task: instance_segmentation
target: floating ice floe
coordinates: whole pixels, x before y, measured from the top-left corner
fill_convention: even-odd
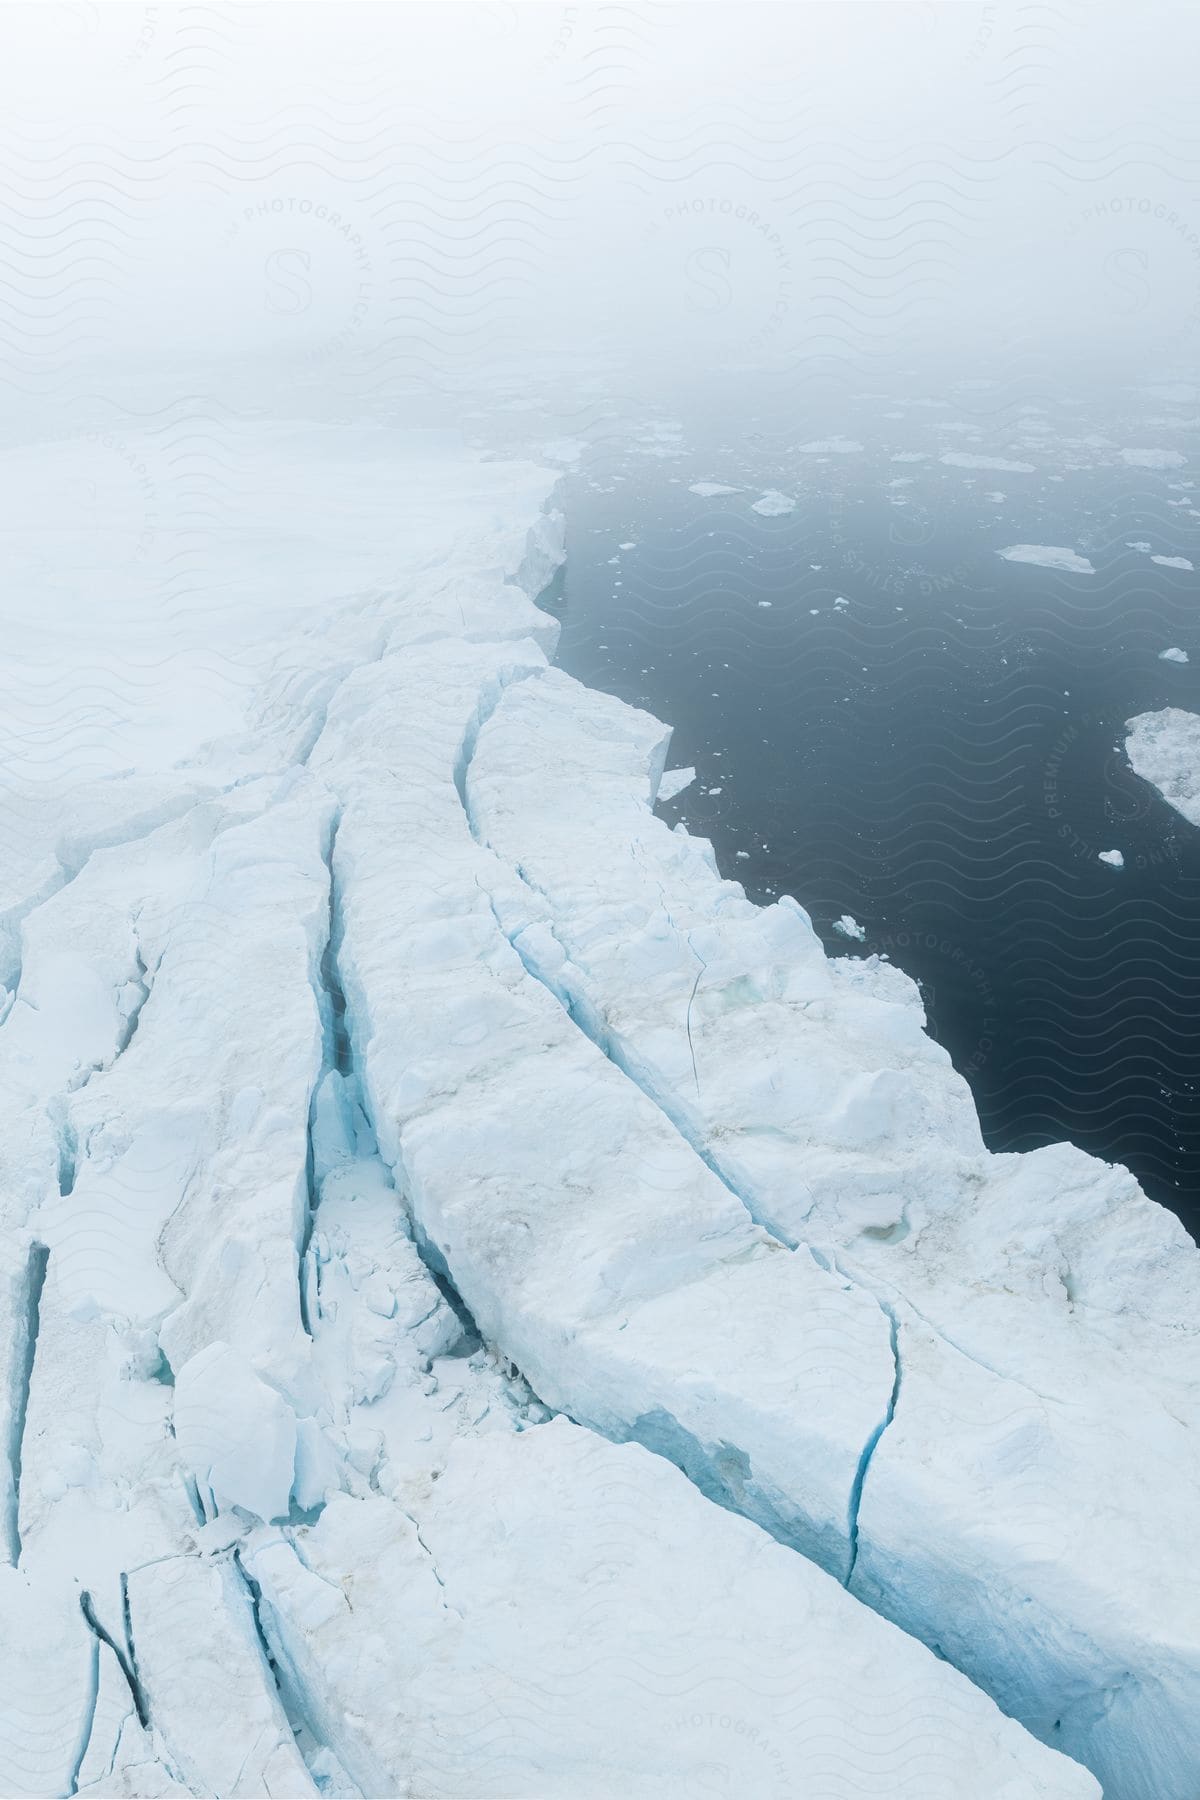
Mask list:
[[[1187,460],[1184,455],[1176,451],[1159,448],[1121,448],[1120,455],[1125,466],[1155,470],[1175,469],[1184,466]]]
[[[1066,547],[1025,544],[1016,544],[996,552],[1006,560],[1068,572],[1084,574],[1095,574],[1095,569],[1087,558]]]
[[[0,1787],[14,1795],[461,1794],[679,1792],[714,1765],[742,1792],[848,1791],[950,1800],[962,1793],[1092,1800],[1092,1777],[1027,1734],[964,1676],[873,1612],[789,1544],[716,1504],[686,1443],[744,1436],[736,1416],[763,1406],[790,1499],[750,1476],[751,1508],[812,1535],[803,1506],[811,1336],[837,1282],[764,1235],[637,1086],[596,1049],[521,962],[500,922],[523,889],[473,837],[459,792],[476,732],[506,682],[543,671],[558,626],[531,604],[562,553],[543,473],[439,453],[418,435],[401,469],[391,439],[312,467],[296,463],[297,435],[246,432],[237,457],[277,498],[258,512],[263,609],[220,626],[257,632],[236,700],[186,667],[163,766],[126,776],[141,716],[118,708],[99,777],[92,714],[57,719],[54,781],[31,766],[28,817],[12,800],[4,893],[11,1003],[0,1034]],[[590,1391],[611,1433],[557,1417],[515,1369],[503,1337],[547,1369],[547,1389]],[[841,1423],[845,1489],[879,1414],[849,1344]],[[176,613],[140,611],[157,707]],[[344,518],[344,563],[364,584],[338,604],[324,559]],[[254,579],[245,539],[196,594]],[[440,1230],[478,1178],[480,1235]],[[557,1351],[540,1327],[558,1303],[546,1276],[572,1323]],[[321,555],[307,543],[308,492],[324,497]],[[785,1702],[742,1731],[746,1694]],[[483,1310],[474,1318],[447,1275],[451,1260]],[[376,514],[362,482],[386,446]],[[738,1294],[778,1298],[757,1326]],[[16,708],[29,671],[8,669]],[[94,590],[104,571],[85,543]]]
[[[795,500],[777,490],[768,490],[752,505],[752,510],[765,516],[778,516],[789,513],[795,508]]]
[[[1189,660],[1188,653],[1179,647],[1171,647],[1160,652],[1158,659],[1178,664],[1187,664]]]
[[[702,497],[713,497],[736,493],[742,491],[739,487],[717,482],[701,481],[690,485],[689,491]]]
[[[1022,461],[963,452],[945,452],[938,459],[944,466],[1018,473],[1036,473],[1035,465]]]
[[[846,938],[861,941],[865,940],[866,934],[865,928],[860,925],[850,914],[843,914],[834,922],[833,930]]]
[[[1170,556],[1155,554],[1150,559],[1153,563],[1166,567],[1191,572],[1195,566],[1190,560],[1181,556]]]
[[[550,463],[567,466],[573,466],[581,460],[586,446],[580,439],[563,438],[544,443],[541,447],[541,454]]]
[[[1127,722],[1126,753],[1131,766],[1140,777],[1155,787],[1166,801],[1192,824],[1200,826],[1200,716],[1177,708],[1168,708],[1140,715]]]
[[[1103,863],[1116,869],[1122,869],[1124,865],[1124,857],[1120,850],[1115,850],[1102,851],[1098,853],[1098,859]]]

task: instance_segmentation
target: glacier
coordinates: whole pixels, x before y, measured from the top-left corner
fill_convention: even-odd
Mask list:
[[[17,769],[5,894],[7,1010],[0,1028],[4,1558],[0,1566],[0,1790],[15,1795],[643,1795],[722,1791],[843,1796],[1190,1800],[1200,1759],[1200,1609],[1180,1546],[1195,1508],[1197,1255],[1184,1231],[1121,1171],[1064,1146],[1019,1157],[986,1153],[968,1088],[926,1033],[916,986],[883,960],[827,958],[799,903],[753,907],[702,841],[656,817],[670,730],[552,668],[558,623],[535,603],[564,554],[552,471],[396,438],[344,526],[356,542],[352,592],[312,559],[298,494],[321,492],[331,518],[363,465],[332,432],[300,460],[293,440],[243,427],[270,607],[248,609],[223,644],[230,680],[197,683],[165,726],[160,698],[123,690],[124,729],[64,731],[54,769]],[[237,534],[214,550],[208,585],[250,580]],[[122,590],[148,656],[173,623]]]

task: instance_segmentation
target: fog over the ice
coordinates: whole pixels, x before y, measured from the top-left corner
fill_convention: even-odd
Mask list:
[[[1096,7],[1063,0],[1054,5],[891,4],[783,5],[11,6],[0,16],[0,101],[6,168],[2,373],[20,394],[61,393],[85,370],[250,357],[336,390],[468,392],[481,373],[614,357],[648,377],[754,364],[827,371],[945,358],[959,374],[1038,373],[1071,358],[1132,378],[1167,373],[1193,360],[1200,323],[1200,133],[1192,103],[1200,20],[1195,7]]]

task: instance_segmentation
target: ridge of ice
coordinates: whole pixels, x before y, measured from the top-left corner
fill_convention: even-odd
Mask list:
[[[852,1589],[969,1672],[1035,1732],[1091,1764],[1112,1795],[1186,1799],[1197,1749],[1190,1693],[1200,1693],[1200,1612],[1190,1583],[1141,1534],[1148,1469],[1153,1468],[1157,1528],[1185,1533],[1200,1482],[1189,1423],[1200,1409],[1200,1257],[1175,1217],[1147,1201],[1129,1175],[1065,1146],[1009,1157],[984,1152],[969,1090],[925,1032],[916,988],[894,969],[855,960],[826,962],[805,914],[790,900],[760,910],[718,875],[708,846],[655,820],[646,800],[668,736],[659,722],[550,669],[506,690],[481,731],[465,784],[476,831],[525,882],[522,902],[506,901],[508,935],[581,1025],[656,1103],[771,1235],[838,1274],[847,1311],[835,1326],[841,1355],[865,1328],[851,1303],[867,1295],[896,1323],[899,1394],[868,1449],[847,1509]],[[751,1473],[762,1456],[741,1436]]]

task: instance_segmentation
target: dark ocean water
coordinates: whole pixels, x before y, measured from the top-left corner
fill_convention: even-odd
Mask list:
[[[1132,397],[1125,412],[1097,419],[1080,403],[996,417],[974,392],[947,401],[868,394],[800,427],[764,400],[716,419],[653,419],[632,445],[589,447],[564,486],[569,555],[561,593],[561,667],[673,723],[672,765],[696,763],[698,782],[664,810],[713,840],[722,869],[760,900],[793,893],[837,954],[884,953],[921,983],[932,1030],[971,1082],[990,1146],[1013,1151],[1063,1139],[1132,1168],[1149,1192],[1200,1232],[1200,835],[1130,772],[1121,752],[1125,719],[1170,704],[1200,711],[1200,575],[1157,565],[1130,540],[1199,563],[1195,397],[1169,390]],[[1005,561],[995,552],[1017,542],[1072,547],[1096,566],[1090,577]],[[1121,448],[1166,449],[1184,462],[1161,468],[1130,466]],[[1033,464],[1032,472],[945,464],[946,453]],[[751,505],[769,488],[796,500],[793,511],[765,517]],[[861,946],[831,930],[844,912],[866,928]],[[703,498],[689,490],[694,481],[726,482],[742,491]],[[1190,652],[1186,667],[1158,659],[1169,645]],[[1119,872],[1097,860],[1113,848],[1126,858]],[[837,435],[837,449],[801,449]]]

